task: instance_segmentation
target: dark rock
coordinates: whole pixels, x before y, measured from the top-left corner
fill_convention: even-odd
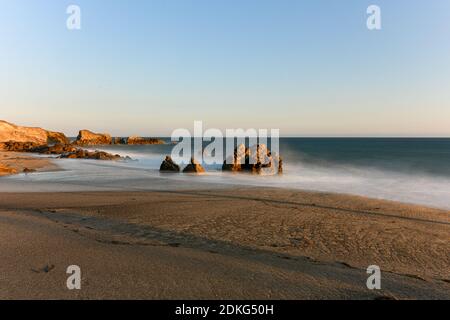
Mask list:
[[[23,142],[10,141],[2,143],[2,150],[8,151],[19,152],[34,152],[33,150],[40,147],[45,146],[40,143],[32,142]]]
[[[130,145],[140,145],[159,144],[164,144],[165,142],[163,140],[154,138],[146,138],[134,136],[130,136],[127,140],[127,144]]]
[[[122,137],[114,137],[113,140],[113,144],[127,144],[127,139]]]
[[[162,172],[178,172],[180,171],[180,167],[174,162],[170,156],[166,156],[165,160],[161,163],[160,170]]]
[[[77,149],[75,152],[71,152],[67,153],[61,155],[60,158],[77,159],[87,159],[106,160],[118,160],[122,159],[119,155],[115,155],[102,151],[95,151],[93,152],[81,149]]]
[[[205,171],[205,169],[193,158],[191,158],[191,163],[186,166],[183,170],[183,173],[204,173]]]

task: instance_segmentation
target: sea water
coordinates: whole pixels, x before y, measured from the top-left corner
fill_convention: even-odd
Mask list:
[[[107,190],[151,190],[181,188],[207,188],[227,185],[276,187],[351,194],[418,204],[441,208],[450,209],[450,139],[442,138],[280,138],[280,153],[283,157],[284,173],[280,176],[270,176],[240,175],[221,172],[221,164],[205,166],[208,172],[200,177],[180,174],[160,174],[158,169],[165,156],[170,155],[173,146],[168,138],[164,138],[168,143],[164,145],[121,145],[99,146],[95,149],[132,157],[136,161],[118,162],[91,160],[67,159],[56,160],[62,171],[54,172],[16,175],[0,179],[0,191],[54,191]]]

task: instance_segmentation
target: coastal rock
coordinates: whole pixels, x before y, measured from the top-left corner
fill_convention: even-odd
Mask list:
[[[30,152],[37,152],[43,154],[59,154],[75,152],[79,149],[77,147],[67,144],[61,144],[59,143],[52,146],[39,146],[30,150]]]
[[[272,155],[272,154],[265,144],[258,144],[248,148],[241,144],[234,151],[233,156],[224,161],[222,168],[223,171],[241,172],[245,172],[257,174],[269,175],[277,173],[281,174],[283,170],[282,165],[282,158],[278,155]]]
[[[204,173],[205,171],[205,169],[193,158],[191,158],[191,162],[183,169],[183,173]]]
[[[180,167],[174,162],[170,156],[166,156],[164,161],[161,163],[160,170],[162,172],[178,172],[180,171]]]
[[[105,133],[95,133],[88,130],[80,130],[76,140],[73,144],[80,145],[107,145],[112,144],[112,139],[110,135]]]
[[[127,139],[122,137],[114,137],[113,140],[113,144],[127,144]]]
[[[34,127],[30,127],[18,126],[14,124],[1,120],[0,121],[0,143],[10,142],[33,143],[40,145],[44,145],[50,143],[54,143],[58,142],[63,143],[67,143],[68,141],[67,137],[62,133],[50,131],[40,128]]]
[[[17,173],[17,170],[8,166],[0,164],[0,176],[2,175],[6,175],[13,174]]]
[[[44,146],[44,147],[47,145],[42,145],[41,143],[35,142],[27,142],[7,141],[9,142],[2,143],[1,146],[1,150],[7,151],[18,152],[33,152],[37,149]]]
[[[160,144],[164,144],[164,141],[160,139],[152,138],[146,138],[135,136],[130,136],[127,140],[127,144],[130,145],[141,145]]]
[[[67,153],[61,155],[60,158],[77,159],[86,159],[107,160],[118,160],[122,159],[120,155],[116,154],[116,155],[112,154],[102,151],[97,151],[97,150],[92,152],[87,150],[79,149],[78,148],[75,152],[71,152]]]
[[[37,171],[35,169],[25,168],[23,169],[23,173],[32,173]]]
[[[47,131],[47,143],[50,144],[69,144],[70,142],[68,138],[62,133],[59,132]]]

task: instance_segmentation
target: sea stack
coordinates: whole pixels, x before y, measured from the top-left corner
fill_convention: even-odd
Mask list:
[[[160,170],[162,172],[180,172],[180,167],[174,162],[170,156],[166,156],[164,161],[161,163]]]
[[[205,169],[193,158],[191,158],[191,162],[183,169],[183,173],[204,173],[205,171]]]
[[[283,170],[282,165],[282,158],[278,155],[273,155],[265,144],[260,144],[254,145],[248,148],[243,144],[240,144],[234,151],[233,155],[225,160],[222,169],[223,171],[242,172],[266,175],[281,174]]]
[[[108,145],[112,144],[112,138],[109,134],[105,133],[95,133],[91,131],[87,130],[80,130],[76,140],[73,144],[80,145]]]

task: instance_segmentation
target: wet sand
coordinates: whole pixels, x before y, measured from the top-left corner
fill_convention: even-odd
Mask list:
[[[280,189],[227,187],[222,189],[136,192],[13,193],[0,193],[0,257],[0,298],[68,298],[219,299],[367,299],[386,298],[409,299],[450,299],[450,212],[411,205],[352,196]],[[66,288],[66,268],[73,264],[80,265],[82,272],[82,289],[71,291]],[[379,265],[382,271],[381,290],[368,290],[366,286],[366,268],[370,265]]]
[[[0,176],[10,175],[11,174],[22,173],[25,168],[38,172],[43,172],[54,171],[58,170],[58,166],[49,158],[40,157],[36,157],[30,154],[16,152],[0,151]]]

